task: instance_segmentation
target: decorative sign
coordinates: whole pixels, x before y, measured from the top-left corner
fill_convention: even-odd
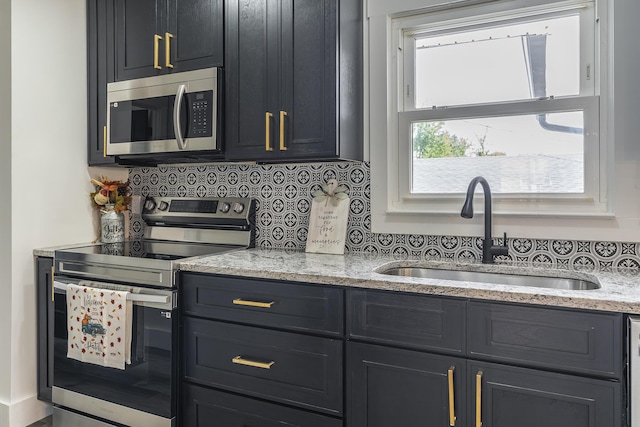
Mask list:
[[[343,186],[339,186],[336,179],[331,179],[323,186],[322,190],[315,191],[312,202],[306,246],[305,252],[313,253],[344,254],[350,200],[345,192],[346,188]]]

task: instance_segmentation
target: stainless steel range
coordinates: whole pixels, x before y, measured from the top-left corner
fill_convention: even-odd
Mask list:
[[[177,404],[177,348],[178,344],[177,301],[177,275],[179,263],[188,258],[211,255],[253,247],[255,238],[255,201],[244,198],[158,198],[146,199],[142,215],[146,225],[143,239],[115,243],[90,245],[55,251],[54,258],[54,288],[51,293],[55,303],[53,387],[54,426],[75,427],[131,426],[158,427],[175,427]],[[71,284],[113,290],[127,290],[132,304],[131,363],[122,370],[85,363],[67,357],[68,341],[66,288]]]

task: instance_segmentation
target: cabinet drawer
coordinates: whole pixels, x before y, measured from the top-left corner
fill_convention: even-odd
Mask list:
[[[222,276],[191,274],[184,274],[182,288],[185,313],[220,320],[224,320],[303,331],[320,332],[337,336],[343,336],[343,293],[342,289],[293,283],[286,283],[255,279],[234,278]]]
[[[468,305],[467,324],[468,338],[467,347],[470,356],[487,358],[560,370],[619,378],[622,370],[622,314],[589,313],[549,308],[530,307],[517,305],[477,302],[470,302]]]
[[[183,420],[181,425],[192,427],[209,427],[213,425],[229,427],[245,427],[251,425],[263,427],[280,427],[284,426],[297,427],[342,427],[342,421],[328,417],[236,395],[206,388],[186,383],[183,389]]]
[[[186,317],[184,321],[185,352],[184,357],[185,378],[203,384],[336,415],[342,414],[342,362],[343,344],[341,340],[316,337]]]
[[[465,302],[442,298],[369,291],[347,291],[348,337],[375,342],[419,349],[443,351],[458,354],[464,354],[465,334]]]

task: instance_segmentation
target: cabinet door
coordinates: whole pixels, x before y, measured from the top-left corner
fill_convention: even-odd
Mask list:
[[[279,0],[227,0],[225,6],[227,56],[225,62],[226,137],[225,142],[225,150],[228,160],[263,160],[274,159],[278,154],[276,142],[279,107]]]
[[[120,81],[156,75],[165,72],[164,54],[165,48],[165,33],[167,14],[167,0],[115,0],[115,37],[116,79]],[[163,37],[157,42],[158,64],[162,69],[154,69],[154,48],[156,35]]]
[[[431,426],[464,426],[466,413],[465,404],[466,373],[464,360],[456,358],[372,345],[349,342],[347,346],[347,388],[348,426],[353,427],[377,427],[426,425]]]
[[[468,419],[476,425],[491,427],[620,427],[622,422],[621,385],[617,382],[593,379],[514,367],[469,361],[467,370],[469,374]]]
[[[337,0],[282,0],[282,51],[281,100],[278,115],[278,142],[276,148],[281,150],[279,154],[284,158],[295,158],[332,157],[338,154],[336,127],[337,127],[337,24]]]
[[[308,412],[218,391],[185,383],[183,395],[183,421],[181,425],[192,427],[209,427],[213,425],[232,427],[258,426],[263,427],[339,427],[343,425],[340,420]]]
[[[37,393],[38,399],[48,402],[52,402],[53,366],[53,323],[54,311],[53,302],[51,296],[53,259],[46,257],[36,258],[35,269],[36,267],[36,294],[37,304],[36,306],[37,318]]]
[[[223,0],[169,0],[168,7],[168,20],[166,32],[170,33],[170,64],[174,66],[167,71],[178,72],[207,68],[223,65],[224,46],[223,41]]]
[[[227,54],[226,67],[227,109],[227,157],[232,160],[273,160],[335,157],[337,153],[336,125],[337,121],[337,17],[336,0],[272,0],[268,1],[242,0],[238,2],[227,1]]]
[[[97,165],[107,165],[114,164],[115,158],[106,156],[104,144],[106,135],[107,99],[106,94],[108,82],[114,81],[113,8],[113,0],[87,0],[87,25],[88,107],[88,164],[92,166]]]

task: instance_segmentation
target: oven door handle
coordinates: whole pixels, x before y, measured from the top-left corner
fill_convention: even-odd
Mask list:
[[[169,301],[169,296],[159,295],[138,294],[130,293],[127,295],[127,299],[133,302],[154,303],[167,304]],[[67,292],[67,284],[58,281],[54,281],[54,288],[63,291]]]

